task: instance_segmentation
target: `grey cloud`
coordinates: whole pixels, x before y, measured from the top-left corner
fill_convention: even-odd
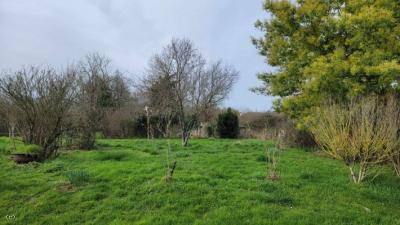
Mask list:
[[[24,65],[48,65],[61,66],[78,59],[88,53],[97,51],[110,57],[116,67],[135,75],[139,75],[144,71],[149,57],[160,50],[173,37],[185,37],[191,39],[205,56],[212,60],[221,59],[225,62],[234,65],[241,73],[241,77],[232,94],[225,104],[227,106],[260,110],[268,109],[271,105],[271,98],[256,95],[249,92],[249,88],[260,84],[255,75],[258,72],[267,70],[268,68],[250,42],[250,35],[260,35],[253,27],[255,20],[266,16],[261,9],[261,0],[244,1],[240,0],[204,0],[200,1],[188,0],[73,0],[66,1],[51,0],[0,0],[0,69],[14,69]]]

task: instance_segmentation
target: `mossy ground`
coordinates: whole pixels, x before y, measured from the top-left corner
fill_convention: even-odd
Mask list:
[[[400,224],[400,181],[388,167],[375,180],[356,185],[350,182],[347,169],[341,162],[315,153],[297,149],[287,150],[282,154],[279,166],[280,180],[272,182],[266,179],[265,163],[262,156],[266,145],[272,143],[256,140],[209,140],[205,139],[191,140],[188,148],[181,148],[179,140],[172,140],[172,150],[171,157],[178,162],[173,181],[167,184],[163,179],[165,173],[167,140],[98,140],[98,150],[90,151],[63,151],[57,159],[44,162],[24,165],[17,165],[11,161],[9,153],[1,151],[8,142],[7,138],[0,138],[0,224],[114,224],[118,225],[127,224],[174,224],[231,224],[368,224]]]

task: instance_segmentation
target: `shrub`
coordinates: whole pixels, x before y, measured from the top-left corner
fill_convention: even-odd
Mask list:
[[[237,138],[239,134],[239,120],[237,114],[233,112],[231,108],[227,108],[229,109],[225,112],[219,115],[217,121],[217,131],[220,137],[223,138]]]
[[[386,119],[391,121],[388,122],[391,124],[391,129],[396,129],[397,131],[395,137],[391,140],[395,143],[392,144],[396,146],[391,149],[389,156],[389,160],[392,164],[397,176],[400,177],[400,108],[399,99],[394,97],[395,96],[391,96],[388,100],[386,104],[386,107],[388,107],[388,111]]]
[[[134,136],[137,137],[146,137],[147,135],[147,117],[144,115],[139,115],[135,120],[133,124]]]
[[[311,148],[316,146],[314,139],[310,132],[306,130],[299,130],[294,122],[289,118],[281,114],[275,114],[271,113],[267,115],[266,119],[267,123],[268,137],[266,138],[273,139],[280,139],[280,145],[283,147],[288,148],[292,147]],[[278,134],[282,136],[278,138]]]
[[[104,139],[105,137],[105,135],[101,132],[96,132],[95,134],[95,138],[98,139]]]
[[[207,128],[207,137],[212,138],[210,137],[214,137],[214,133],[215,127],[212,125],[208,125]]]
[[[14,72],[8,72],[0,76],[0,95],[3,99],[3,103],[0,109],[7,108],[7,120],[16,124],[18,132],[24,143],[33,144],[43,146],[38,157],[42,160],[57,156],[57,152],[59,148],[58,142],[62,135],[68,112],[73,104],[77,93],[75,88],[77,79],[77,75],[73,69],[69,69],[60,73],[54,69],[44,69],[32,67],[28,69],[24,68]],[[28,147],[26,151],[37,150],[34,146],[32,150]]]
[[[397,148],[399,145],[398,135],[399,113],[391,104],[395,104],[393,100],[383,101],[377,97],[367,97],[361,99],[355,100],[347,104],[332,104],[317,110],[317,118],[311,127],[311,131],[320,147],[336,159],[342,160],[349,169],[352,180],[356,183],[360,183],[368,174],[370,168],[387,160]]]
[[[296,147],[307,148],[312,148],[316,146],[313,136],[307,130],[303,129],[301,130],[297,129],[296,124],[289,118],[283,114],[275,112],[266,112],[262,113],[258,112],[247,112],[240,115],[240,123],[242,128],[245,128],[240,131],[241,137],[248,138],[256,138],[272,140],[273,139],[277,139],[278,131],[283,135],[281,145],[286,148]]]
[[[84,170],[73,170],[67,172],[66,175],[67,178],[70,183],[76,186],[79,186],[84,184],[90,181],[90,176],[88,172]]]
[[[239,118],[241,130],[240,133],[241,137],[247,138],[270,139],[276,139],[276,130],[281,128],[287,123],[288,119],[282,114],[275,112],[242,112]]]

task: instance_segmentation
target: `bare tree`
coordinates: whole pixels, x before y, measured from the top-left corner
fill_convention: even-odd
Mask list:
[[[149,104],[145,106],[146,115],[148,122],[148,126],[150,126],[150,120],[148,112],[152,111],[151,112],[156,120],[155,124],[155,128],[165,137],[170,137],[170,129],[172,125],[173,121],[176,116],[176,111],[174,99],[173,82],[172,84],[171,76],[160,76],[153,74],[151,71],[148,76],[142,79],[139,89],[144,95],[147,100],[147,104]],[[146,131],[150,132],[149,127]]]
[[[0,110],[1,122],[5,124],[8,131],[9,137],[10,139],[15,137],[15,132],[17,123],[16,116],[15,108],[9,100],[4,96],[0,96]]]
[[[109,101],[110,92],[107,86],[108,83],[111,79],[109,66],[111,61],[100,54],[94,53],[96,54],[87,55],[84,60],[81,61],[79,67],[80,76],[79,85],[80,91],[79,89],[78,108],[77,113],[78,117],[79,139],[79,147],[82,149],[90,149],[94,148],[96,131],[99,127],[99,124],[105,113],[104,109]]]
[[[40,145],[43,149],[40,155],[40,159],[46,159],[56,154],[58,147],[58,140],[63,131],[62,128],[66,114],[70,108],[75,98],[76,72],[74,69],[70,68],[63,72],[58,72],[53,69],[43,69],[32,67],[28,69],[22,69],[14,73],[3,74],[0,80],[0,91],[1,97],[8,105],[8,118],[9,123],[15,123],[17,129],[25,143]],[[10,112],[15,115],[11,116]]]
[[[161,53],[154,56],[150,61],[148,74],[145,80],[147,89],[152,93],[153,97],[162,101],[159,106],[176,115],[181,131],[182,145],[187,146],[192,131],[198,124],[200,115],[210,109],[215,107],[225,99],[231,90],[238,76],[238,72],[234,69],[219,62],[207,66],[206,61],[194,46],[191,41],[184,39],[173,39],[170,44],[165,47]],[[161,83],[162,91],[154,91],[150,90]]]
[[[123,130],[128,126],[129,119],[133,118],[133,112],[137,106],[135,106],[136,100],[131,94],[128,86],[129,82],[125,76],[121,72],[117,70],[111,75],[111,79],[108,85],[111,92],[111,101],[105,109],[105,115],[102,121],[101,126],[101,130],[106,137],[115,136],[115,134],[109,135],[111,130],[117,131],[121,137],[124,132]]]
[[[76,114],[78,118],[78,124],[80,137],[79,146],[82,149],[93,149],[95,144],[96,132],[101,129],[101,124],[107,113],[120,108],[129,94],[128,88],[126,86],[122,73],[118,71],[112,72],[111,69],[111,60],[104,56],[96,53],[85,56],[87,57],[79,63],[79,71],[80,75],[79,84],[80,89],[77,107],[78,109]]]

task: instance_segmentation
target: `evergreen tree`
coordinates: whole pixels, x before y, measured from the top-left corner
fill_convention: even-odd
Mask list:
[[[223,138],[237,138],[239,134],[239,120],[238,116],[235,112],[234,113],[230,107],[226,112],[222,113],[218,116],[217,125],[217,131],[220,137]]]
[[[257,21],[256,27],[265,32],[264,37],[252,40],[261,55],[265,56],[269,65],[273,67],[272,72],[259,74],[259,79],[263,81],[265,85],[254,89],[265,94],[281,97],[275,103],[275,107],[296,119],[301,124],[306,125],[308,120],[312,118],[314,108],[326,100],[346,102],[353,97],[374,94],[381,95],[391,92],[399,93],[400,67],[400,4],[394,0],[377,0],[373,1],[361,0],[334,0],[330,1],[298,0],[296,4],[286,0],[265,0],[264,9],[271,14],[271,18],[264,21]]]

